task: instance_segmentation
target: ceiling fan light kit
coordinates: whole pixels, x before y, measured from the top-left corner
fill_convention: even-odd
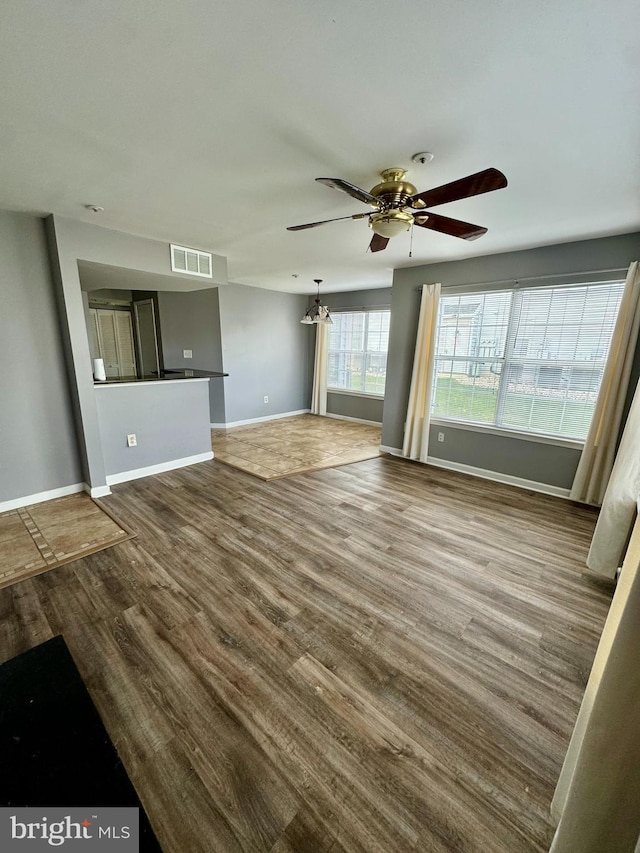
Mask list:
[[[315,178],[318,182],[341,191],[375,209],[370,213],[363,213],[289,227],[289,231],[298,231],[316,227],[333,221],[368,218],[368,224],[375,233],[368,247],[371,252],[377,252],[385,249],[390,239],[408,230],[414,225],[467,240],[474,240],[486,233],[486,228],[431,212],[428,208],[497,190],[507,186],[507,179],[498,169],[490,168],[444,185],[419,193],[414,185],[405,180],[406,171],[397,166],[381,171],[382,181],[368,191],[339,178]],[[420,162],[428,162],[428,151],[414,156]]]
[[[414,219],[412,215],[399,210],[396,211],[392,210],[385,213],[379,213],[371,215],[369,219],[369,225],[375,233],[383,237],[390,238],[409,230],[414,221]]]
[[[320,305],[320,295],[319,291],[322,280],[314,279],[317,286],[317,295],[313,304],[306,312],[300,322],[303,324],[309,325],[321,323],[326,324],[334,324],[330,314],[330,309],[326,306]]]

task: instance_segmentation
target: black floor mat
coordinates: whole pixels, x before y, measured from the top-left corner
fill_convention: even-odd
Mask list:
[[[75,665],[63,638],[59,636],[30,650],[0,666],[0,805],[20,807],[25,806],[131,806],[140,808],[140,852],[160,853],[160,848],[144,810]]]

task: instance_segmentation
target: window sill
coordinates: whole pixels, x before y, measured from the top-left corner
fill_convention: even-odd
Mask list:
[[[583,440],[565,438],[530,432],[525,432],[507,428],[463,421],[453,419],[431,418],[432,425],[501,436],[507,438],[513,438],[538,443],[550,444],[555,446],[581,450],[584,446]]]
[[[371,392],[366,392],[354,391],[343,389],[337,389],[329,387],[327,389],[327,393],[350,396],[360,397],[370,399],[384,400],[384,394],[378,394]]]

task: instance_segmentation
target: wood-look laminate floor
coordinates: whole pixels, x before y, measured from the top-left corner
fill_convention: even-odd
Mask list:
[[[214,461],[115,487],[106,504],[136,528],[137,538],[0,592],[0,655],[5,659],[62,632],[146,808],[165,853],[330,853],[481,853],[547,851],[552,835],[549,806],[611,595],[580,576],[596,515],[562,500],[382,456],[366,462],[265,483]]]
[[[71,495],[5,512],[0,514],[0,588],[7,586],[108,547],[131,537],[132,533],[85,493]]]
[[[269,480],[370,459],[380,455],[381,427],[309,414],[305,414],[262,423],[226,429],[212,429],[212,447],[216,459],[264,480]]]

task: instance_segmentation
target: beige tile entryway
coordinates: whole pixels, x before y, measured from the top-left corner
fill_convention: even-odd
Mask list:
[[[265,480],[269,480],[292,475],[366,460],[380,455],[381,427],[307,414],[252,425],[212,431],[212,443],[215,459]]]

